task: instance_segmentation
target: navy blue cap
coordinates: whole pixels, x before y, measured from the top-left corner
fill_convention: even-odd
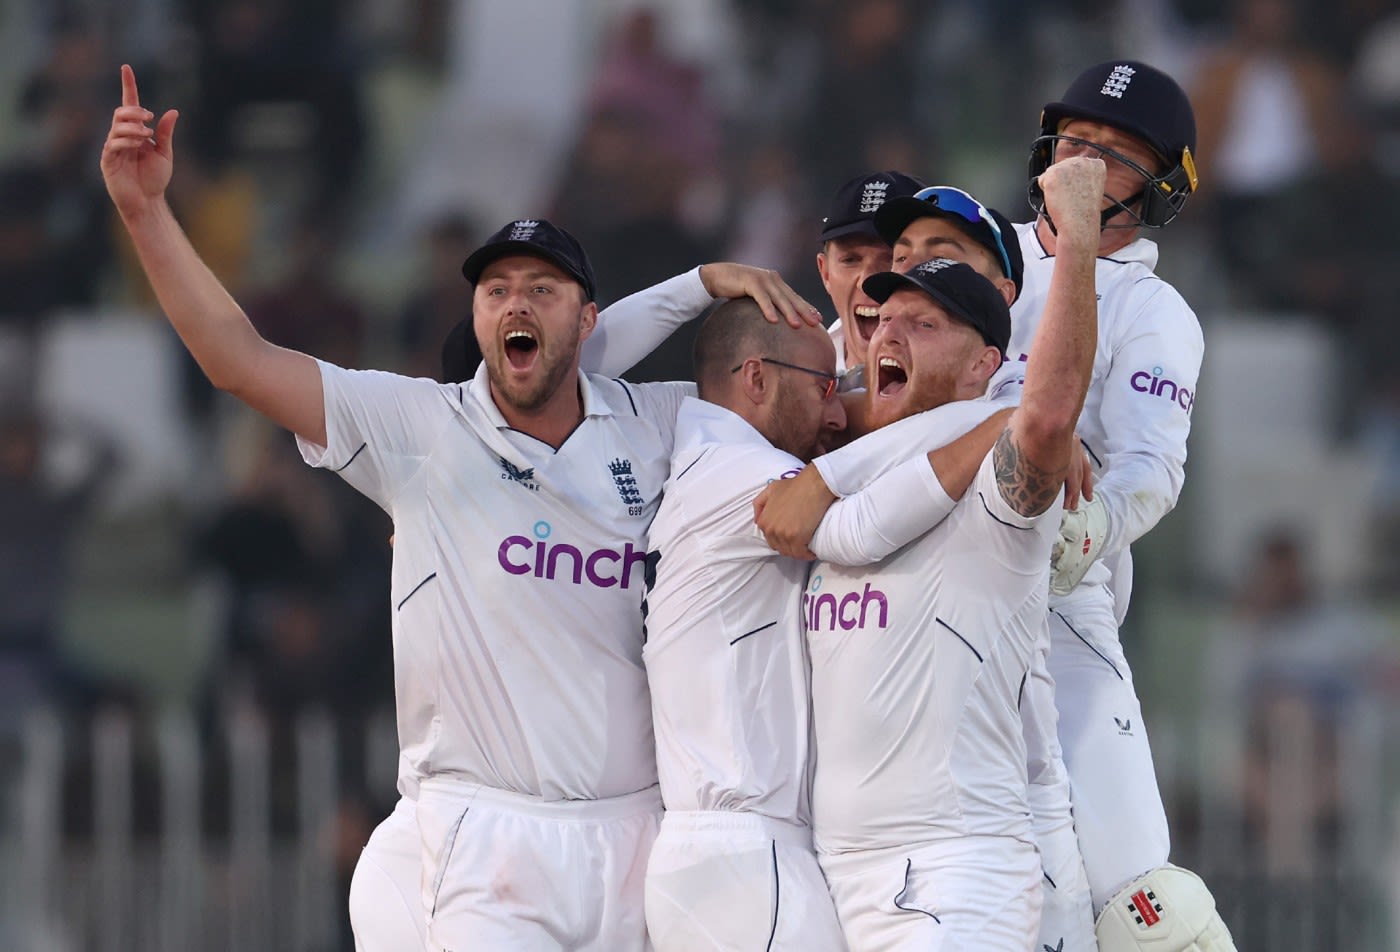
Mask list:
[[[462,271],[467,280],[476,285],[487,266],[498,259],[515,255],[529,255],[549,261],[559,267],[583,287],[586,302],[596,298],[596,284],[591,264],[581,244],[565,230],[543,219],[526,219],[509,223],[490,236],[483,245],[465,260]]]
[[[844,183],[834,195],[826,215],[822,220],[822,228],[819,238],[821,242],[854,234],[863,234],[878,238],[874,220],[875,214],[884,203],[895,198],[911,196],[923,187],[919,181],[903,173],[895,171],[883,171],[858,176]]]
[[[910,288],[926,293],[952,315],[977,330],[986,343],[997,348],[1004,356],[1009,345],[1011,326],[1010,312],[1003,296],[989,280],[970,266],[948,259],[936,258],[919,264],[907,273],[885,272],[872,275],[863,282],[863,290],[880,305],[897,291]]]

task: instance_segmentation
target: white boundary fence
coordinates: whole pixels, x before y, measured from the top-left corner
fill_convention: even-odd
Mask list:
[[[392,719],[386,715],[352,737],[338,737],[334,722],[325,714],[305,714],[291,727],[295,777],[273,777],[269,728],[259,715],[237,708],[216,727],[217,745],[200,736],[193,717],[179,712],[143,722],[123,713],[99,713],[82,732],[46,716],[31,717],[6,749],[0,787],[0,949],[10,952],[183,952],[187,950],[321,952],[344,947],[346,903],[334,866],[333,830],[339,797],[336,762],[343,745],[364,744],[370,790],[391,798],[396,757]],[[1286,949],[1359,952],[1391,952],[1399,862],[1392,820],[1397,742],[1395,711],[1378,703],[1356,705],[1339,735],[1344,740],[1335,754],[1342,803],[1339,827],[1320,834],[1303,818],[1322,781],[1307,724],[1280,722],[1268,733],[1268,812],[1277,819],[1252,838],[1230,792],[1243,783],[1244,740],[1237,725],[1206,723],[1198,736],[1186,737],[1158,724],[1153,737],[1165,791],[1201,790],[1167,803],[1175,834],[1174,858],[1201,871],[1215,891],[1242,951]],[[65,783],[89,786],[90,826],[77,836],[64,828]],[[216,757],[227,759],[226,817],[205,817],[203,792]],[[294,786],[294,833],[274,830],[272,784]],[[154,788],[157,809],[136,802],[138,788]],[[1214,777],[1209,786],[1178,782],[1192,776]],[[158,818],[140,827],[137,812]],[[155,776],[137,784],[138,769]],[[212,818],[219,834],[204,832]]]
[[[341,742],[367,745],[366,760],[382,775],[372,780],[391,798],[396,757],[392,719],[384,716],[364,735],[339,739],[332,718],[318,712],[301,716],[290,730],[295,761],[293,834],[274,832],[269,727],[260,716],[245,710],[230,715],[221,726],[220,756],[226,757],[227,788],[212,800],[226,805],[226,817],[205,816],[207,776],[213,754],[189,714],[173,713],[146,724],[123,713],[101,713],[88,726],[90,738],[77,738],[50,715],[34,715],[23,725],[17,761],[3,773],[4,828],[0,829],[0,949],[10,952],[245,950],[323,952],[340,948],[347,918],[344,893],[335,869],[335,827],[341,795],[337,779],[337,755]],[[65,778],[77,776],[89,787],[90,821],[80,836],[64,830]],[[141,746],[153,749],[155,809],[136,803],[135,771]],[[138,833],[137,811],[157,817],[153,831]],[[75,772],[73,750],[88,749],[91,761]]]

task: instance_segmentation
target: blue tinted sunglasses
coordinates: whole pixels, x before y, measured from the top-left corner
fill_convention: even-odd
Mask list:
[[[950,186],[931,186],[918,191],[913,197],[933,205],[941,210],[958,216],[973,224],[984,222],[989,226],[1002,263],[1004,275],[1014,280],[1013,272],[1001,229],[987,208],[965,191]]]

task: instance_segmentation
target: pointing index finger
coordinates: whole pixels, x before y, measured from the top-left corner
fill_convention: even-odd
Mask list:
[[[121,68],[122,84],[122,106],[140,106],[139,97],[134,72],[129,65],[123,64]]]

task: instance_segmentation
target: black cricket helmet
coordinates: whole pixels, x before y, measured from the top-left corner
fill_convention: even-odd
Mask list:
[[[1052,164],[1057,141],[1082,141],[1059,134],[1065,122],[1077,118],[1103,123],[1143,140],[1161,159],[1164,169],[1158,174],[1110,150],[1100,150],[1141,173],[1145,181],[1142,191],[1103,211],[1103,223],[1127,209],[1135,220],[1130,226],[1162,227],[1176,218],[1198,183],[1193,154],[1196,144],[1196,124],[1190,100],[1176,81],[1162,71],[1139,61],[1116,60],[1094,65],[1077,76],[1060,100],[1046,104],[1042,112],[1040,134],[1032,145],[1029,164],[1029,199],[1037,214],[1045,215],[1044,197],[1035,179]],[[1141,207],[1134,213],[1130,207],[1141,198]]]

